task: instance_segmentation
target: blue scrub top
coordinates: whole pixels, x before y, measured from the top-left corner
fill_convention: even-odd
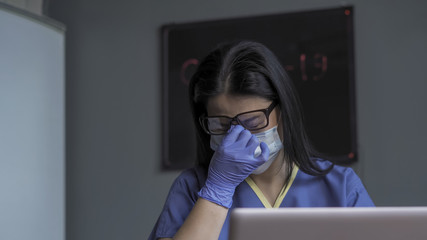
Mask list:
[[[268,208],[275,207],[369,207],[374,205],[360,179],[351,168],[339,166],[335,166],[326,176],[312,176],[301,171],[295,167],[288,185],[283,188],[273,207],[272,207],[250,177],[241,183],[236,189],[233,199],[233,204],[228,213],[231,214],[231,209],[239,207],[264,207]],[[197,192],[203,187],[206,177],[205,170],[200,167],[196,167],[185,171],[175,180],[171,188],[162,211],[149,238],[151,240],[162,238],[172,238],[188,216],[198,198]],[[228,215],[221,231],[219,240],[228,239],[229,223],[229,215]],[[326,169],[332,163],[319,159],[314,160],[322,169]]]

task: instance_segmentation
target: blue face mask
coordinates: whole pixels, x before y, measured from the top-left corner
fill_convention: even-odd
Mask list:
[[[283,147],[280,137],[277,130],[277,126],[274,127],[263,132],[253,134],[258,138],[259,142],[265,142],[267,145],[270,151],[269,157],[267,161],[252,172],[252,174],[260,174],[267,170],[270,166],[276,157],[279,152]],[[210,146],[212,150],[216,151],[219,146],[222,142],[225,135],[211,135]],[[255,158],[261,154],[261,150],[259,146],[255,150],[254,154]]]

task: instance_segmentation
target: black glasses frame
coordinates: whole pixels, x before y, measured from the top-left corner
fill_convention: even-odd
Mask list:
[[[203,115],[199,117],[199,122],[202,128],[207,134],[212,135],[222,135],[226,133],[212,133],[204,123],[210,118],[216,118],[221,117],[225,118],[230,119],[229,124],[229,129],[233,123],[234,122],[236,122],[244,127],[243,123],[240,122],[238,118],[239,116],[244,114],[256,112],[263,112],[265,115],[267,120],[267,124],[264,126],[259,128],[253,129],[247,129],[253,131],[254,131],[262,129],[269,125],[269,116],[274,108],[277,106],[277,102],[273,101],[268,108],[264,109],[253,110],[251,111],[240,113],[233,117],[224,116],[218,115],[220,116],[205,116]]]

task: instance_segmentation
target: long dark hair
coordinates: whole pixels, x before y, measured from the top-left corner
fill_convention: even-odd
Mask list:
[[[328,169],[320,169],[311,159],[316,153],[309,141],[304,126],[300,102],[291,80],[273,53],[266,47],[259,43],[248,41],[240,41],[220,45],[204,58],[199,65],[189,84],[189,95],[191,108],[196,129],[198,164],[207,170],[213,153],[210,147],[210,136],[204,131],[199,123],[199,118],[202,114],[206,114],[206,106],[208,99],[225,93],[233,95],[256,96],[278,102],[280,106],[284,152],[288,175],[290,177],[294,163],[303,171],[311,175],[319,176],[327,174],[333,166],[332,164]]]

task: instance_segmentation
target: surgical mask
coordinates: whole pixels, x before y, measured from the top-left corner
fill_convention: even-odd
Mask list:
[[[265,142],[267,145],[270,151],[268,160],[263,164],[253,171],[252,173],[257,175],[262,173],[268,169],[276,157],[279,152],[283,147],[280,137],[277,130],[277,126],[263,132],[253,134],[258,138],[259,142]],[[210,146],[212,150],[216,151],[222,142],[225,135],[211,135]],[[261,153],[261,149],[259,145],[255,150],[254,155],[257,158]]]

